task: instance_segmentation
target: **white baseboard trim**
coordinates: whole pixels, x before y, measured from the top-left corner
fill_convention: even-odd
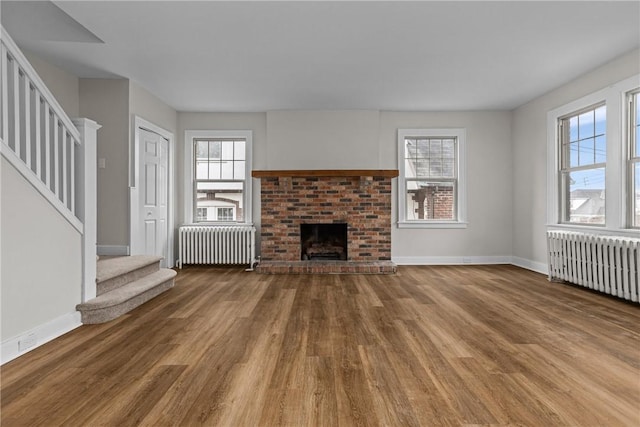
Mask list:
[[[518,257],[512,256],[474,256],[464,257],[458,256],[446,257],[432,256],[430,257],[392,257],[392,261],[399,265],[457,265],[500,264],[510,264],[536,272],[543,274],[548,274],[548,267],[545,263],[541,263]]]
[[[17,336],[6,340],[1,343],[0,354],[0,364],[4,364],[35,349],[44,344],[82,325],[81,320],[81,313],[77,311],[66,314],[36,327]]]
[[[454,256],[450,257],[442,256],[429,256],[427,257],[392,257],[392,261],[399,265],[440,265],[485,264],[512,264],[511,256]]]
[[[112,256],[128,256],[130,253],[129,246],[123,245],[97,245],[97,255]]]
[[[547,275],[548,273],[548,267],[546,263],[541,263],[522,258],[513,256],[511,263],[516,266],[530,270],[536,272]]]

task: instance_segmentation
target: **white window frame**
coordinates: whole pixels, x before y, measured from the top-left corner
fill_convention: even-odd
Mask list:
[[[631,175],[628,169],[627,116],[628,93],[639,87],[640,81],[640,74],[619,82],[552,110],[547,113],[547,229],[558,229],[584,231],[588,230],[596,234],[638,235],[638,230],[629,229],[629,180]],[[606,103],[606,130],[607,148],[605,174],[606,199],[605,208],[605,226],[563,222],[560,197],[562,193],[560,169],[561,163],[559,126],[558,121],[568,115],[600,103]]]
[[[636,191],[635,184],[634,168],[636,164],[640,164],[640,151],[636,151],[636,142],[640,137],[637,126],[640,124],[636,122],[636,109],[640,103],[640,87],[627,93],[626,107],[627,127],[626,125],[627,137],[627,180],[628,184],[627,205],[627,224],[629,228],[640,229],[640,223],[635,224],[636,197],[635,196]],[[636,102],[633,101],[634,95],[637,99]]]
[[[467,228],[466,162],[466,128],[431,128],[429,129],[398,129],[398,139],[397,143],[398,153],[398,168],[399,172],[398,183],[398,215],[397,228],[438,228],[442,229],[453,228]],[[457,139],[456,166],[457,175],[456,180],[456,220],[433,219],[409,220],[406,216],[406,190],[405,151],[405,139],[410,138],[453,138]]]
[[[245,148],[245,159],[244,210],[244,221],[241,222],[233,221],[227,223],[223,222],[216,222],[217,225],[232,224],[244,224],[253,225],[252,214],[252,180],[251,176],[252,168],[252,131],[242,130],[185,130],[185,152],[184,167],[185,172],[183,205],[184,205],[184,224],[202,225],[207,223],[194,223],[194,204],[193,202],[195,177],[194,164],[194,142],[198,139],[243,139],[246,141]]]

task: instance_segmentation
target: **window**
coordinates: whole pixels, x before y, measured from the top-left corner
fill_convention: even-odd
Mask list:
[[[549,229],[590,230],[597,234],[630,235],[636,236],[640,227],[640,144],[637,139],[640,117],[638,104],[640,100],[640,75],[636,75],[547,112],[547,223]]]
[[[206,221],[207,219],[208,213],[208,209],[206,208],[197,208],[196,210],[197,212],[196,216],[197,214],[196,220],[197,222]]]
[[[185,217],[196,223],[201,222],[234,222],[251,223],[251,202],[251,131],[187,131],[185,134],[187,171],[192,178],[185,185]]]
[[[465,133],[464,129],[400,129],[398,135],[399,183],[399,223],[399,227],[465,227],[464,180],[464,147]]]
[[[629,167],[630,176],[629,187],[630,225],[635,228],[640,227],[640,140],[638,137],[640,126],[640,88],[628,94],[628,124],[629,122],[628,137]]]
[[[606,105],[597,105],[564,117],[559,120],[559,125],[561,168],[560,172],[561,178],[560,204],[562,211],[562,222],[598,225],[605,225],[605,168],[607,159],[606,138]]]
[[[217,211],[217,220],[220,221],[233,221],[235,220],[234,215],[234,209],[232,208],[218,208]]]

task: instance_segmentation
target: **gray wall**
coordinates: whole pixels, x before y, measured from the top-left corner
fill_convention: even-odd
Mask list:
[[[511,256],[512,183],[510,112],[429,112],[417,113],[395,112],[382,112],[378,144],[382,168],[397,168],[397,129],[402,128],[466,128],[467,215],[468,225],[466,229],[398,229],[395,225],[397,218],[397,188],[394,188],[392,242],[392,259],[405,263],[462,262],[462,257],[475,257],[474,262],[498,262]]]
[[[1,333],[3,342],[37,327],[74,313],[76,304],[80,303],[82,265],[81,236],[53,206],[7,161],[1,158],[1,188],[0,195],[2,240],[1,245]]]
[[[98,241],[99,245],[128,245],[128,159],[132,114],[137,114],[163,128],[176,131],[176,196],[175,211],[176,225],[184,222],[182,192],[184,185],[184,130],[254,130],[254,169],[373,168],[397,168],[397,128],[443,127],[467,127],[468,213],[469,227],[461,230],[393,230],[393,257],[410,257],[515,256],[525,265],[546,264],[546,115],[548,111],[639,72],[640,54],[634,51],[510,112],[412,112],[362,111],[277,111],[250,113],[178,113],[136,84],[123,80],[80,79],[76,90],[76,78],[36,58],[30,58],[65,109],[96,120],[103,126],[98,135],[98,156],[106,159],[107,168],[99,170],[99,220]],[[254,221],[259,224],[259,180],[253,180],[254,196]],[[394,222],[397,215],[394,196]]]
[[[219,130],[246,129],[254,131],[254,169],[397,169],[397,128],[462,127],[467,128],[468,210],[469,225],[467,229],[455,230],[397,229],[394,224],[392,239],[392,256],[397,259],[408,258],[418,262],[433,262],[435,257],[495,257],[508,258],[511,254],[512,193],[511,182],[511,112],[417,113],[368,111],[278,111],[263,113],[178,113],[179,139],[183,148],[178,150],[180,165],[184,165],[184,130],[215,129]],[[259,226],[259,181],[254,179],[254,220]],[[397,214],[396,206],[397,198],[394,191],[393,204],[393,218],[395,223]],[[183,199],[178,195],[180,213],[184,212]],[[183,167],[177,170],[184,186]]]
[[[25,56],[30,63],[68,116],[74,118],[79,117],[79,78],[51,64],[28,52],[23,52]]]
[[[80,79],[80,116],[94,120],[103,127],[98,132],[97,150],[99,159],[105,159],[105,168],[98,170],[98,192],[97,196],[98,214],[98,220],[97,241],[99,246],[129,246],[129,197],[128,193],[129,147],[130,128],[129,123],[129,81],[125,79]]]
[[[546,211],[547,197],[546,193],[547,139],[547,112],[636,74],[640,73],[640,50],[636,50],[614,60],[603,66],[514,110],[512,124],[513,155],[511,161],[516,167],[513,174],[513,256],[519,258],[518,263],[524,265],[532,263],[540,267],[546,264]]]

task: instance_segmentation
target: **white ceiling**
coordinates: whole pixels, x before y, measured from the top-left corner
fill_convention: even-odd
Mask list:
[[[179,111],[262,111],[286,109],[452,110],[512,109],[614,58],[640,46],[640,2],[549,1],[545,2],[375,1],[222,2],[218,1],[95,1],[11,2],[2,0],[2,23],[21,47],[80,77],[125,77],[135,81]]]

